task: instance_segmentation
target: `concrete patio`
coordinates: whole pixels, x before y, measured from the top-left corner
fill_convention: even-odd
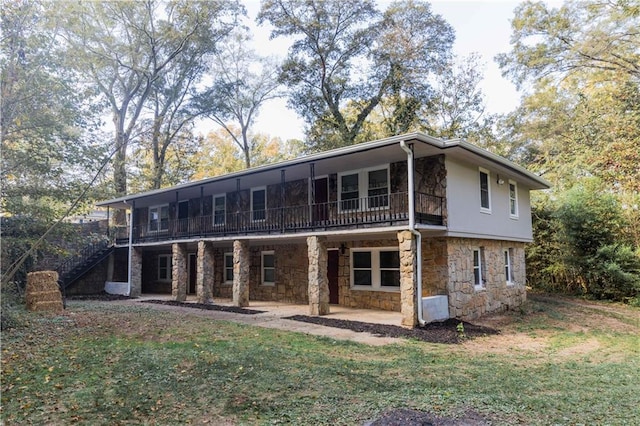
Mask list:
[[[250,305],[246,309],[265,311],[261,313],[252,315],[212,310],[195,309],[187,306],[181,306],[145,303],[146,306],[161,310],[165,310],[206,317],[218,320],[226,320],[260,327],[280,329],[290,331],[323,336],[339,340],[349,340],[372,345],[383,345],[393,343],[402,343],[402,339],[374,336],[368,333],[360,332],[291,320],[284,318],[295,315],[309,315],[309,306],[307,305],[268,301],[250,301]],[[401,320],[401,314],[397,312],[366,309],[355,309],[331,304],[329,314],[324,317],[328,318],[400,326]],[[121,303],[136,304],[152,300],[160,300],[167,301],[172,300],[172,296],[165,294],[145,294],[138,298],[119,302]],[[216,298],[213,304],[223,306],[233,306],[231,299],[222,299]],[[196,303],[195,295],[189,295],[184,303]]]

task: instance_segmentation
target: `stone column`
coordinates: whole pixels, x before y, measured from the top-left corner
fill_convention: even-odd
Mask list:
[[[185,244],[174,243],[172,246],[172,298],[176,301],[186,301],[186,293],[188,277],[187,270],[187,260],[188,258]]]
[[[249,306],[250,261],[250,254],[248,245],[245,241],[235,240],[233,246],[233,271],[234,275],[233,284],[233,306],[244,307]]]
[[[314,236],[307,237],[308,257],[308,290],[310,315],[325,315],[329,313],[329,292],[327,272],[327,254],[325,238]]]
[[[130,292],[129,296],[134,297],[138,297],[141,295],[142,277],[142,254],[141,250],[136,248],[132,247],[131,266],[131,275]]]
[[[402,326],[413,328],[418,324],[416,298],[417,291],[416,284],[417,269],[416,260],[416,239],[412,232],[407,230],[397,232],[397,236],[399,243],[400,269],[401,312],[402,316],[401,322]]]
[[[213,249],[210,243],[203,241],[198,241],[197,262],[196,292],[198,303],[203,303],[208,304],[213,302],[212,292],[213,294],[214,268],[214,262]]]

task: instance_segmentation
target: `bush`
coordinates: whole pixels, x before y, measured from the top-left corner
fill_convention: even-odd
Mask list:
[[[10,282],[6,284],[3,284],[0,292],[1,296],[0,329],[3,331],[12,328],[18,328],[24,325],[23,317],[26,312],[24,302],[24,298],[18,286],[15,282]]]

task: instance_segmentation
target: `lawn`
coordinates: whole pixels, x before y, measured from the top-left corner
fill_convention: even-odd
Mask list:
[[[502,334],[474,339],[458,345],[433,344],[409,340],[386,346],[373,346],[212,320],[204,317],[156,310],[151,306],[126,306],[114,302],[72,301],[64,315],[23,314],[22,326],[2,332],[2,420],[4,424],[86,424],[97,425],[130,424],[258,424],[361,425],[395,408],[408,408],[456,418],[471,415],[493,424],[636,424],[640,418],[640,309],[564,298],[532,297],[523,310],[486,318],[481,324],[501,328]]]

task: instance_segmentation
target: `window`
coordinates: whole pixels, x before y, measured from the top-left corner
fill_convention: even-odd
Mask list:
[[[359,210],[359,176],[356,172],[356,174],[352,174],[346,175],[341,176],[341,187],[340,196],[341,202],[340,206],[341,210]]]
[[[233,260],[233,253],[224,253],[224,279],[223,281],[228,284],[234,283],[233,282],[233,276],[234,278],[233,269],[234,265]]]
[[[275,257],[273,251],[266,252],[262,252],[262,285],[273,285],[275,282]]]
[[[483,274],[484,254],[484,248],[477,248],[473,250],[473,266],[474,284],[476,288],[484,287],[485,283]]]
[[[251,194],[251,207],[252,221],[262,221],[266,219],[266,188],[256,188],[252,189]]]
[[[388,206],[389,189],[388,180],[388,171],[385,167],[385,169],[376,170],[368,172],[368,208],[379,208]]]
[[[368,209],[384,208],[389,206],[389,168],[386,166],[366,169],[356,172],[348,172],[340,175],[339,178],[340,191],[339,189],[340,205],[340,211],[358,210],[362,207]],[[360,199],[366,199],[366,206],[360,206]]]
[[[148,227],[149,231],[167,231],[169,226],[169,205],[163,205],[161,206],[154,206],[149,208]]]
[[[386,287],[399,287],[400,283],[400,262],[399,251],[380,251],[380,285]]]
[[[226,196],[224,195],[213,196],[213,225],[224,225],[226,216]]]
[[[517,183],[509,179],[509,203],[510,215],[513,219],[518,217],[518,206],[517,187]]]
[[[509,248],[504,250],[505,275],[507,285],[508,284],[514,284],[515,282],[513,274],[512,260],[513,256],[513,249]]]
[[[168,255],[158,255],[158,281],[164,281],[162,282],[172,281],[172,255]]]
[[[399,290],[400,284],[400,260],[398,248],[373,248],[371,249],[351,249],[351,280],[353,288],[367,290],[388,290],[395,291]]]
[[[479,171],[480,191],[480,204],[482,212],[491,213],[490,194],[490,176],[489,171],[481,168]]]

